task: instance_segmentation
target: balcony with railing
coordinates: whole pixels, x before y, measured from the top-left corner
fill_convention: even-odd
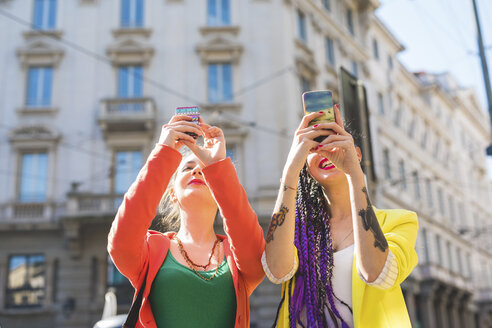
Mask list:
[[[473,283],[470,276],[466,276],[461,272],[454,272],[438,264],[430,262],[419,264],[419,269],[420,279],[424,281],[427,280],[431,280],[438,281],[444,284],[463,290],[469,291],[473,290]]]
[[[112,98],[102,100],[99,118],[98,122],[101,128],[104,133],[119,132],[148,132],[153,130],[156,117],[156,106],[154,101],[152,98],[145,97],[141,98]]]
[[[9,202],[0,207],[0,221],[8,223],[42,222],[52,222],[54,219],[55,213],[55,207],[53,203],[49,202]]]
[[[81,192],[70,192],[67,196],[67,203],[65,217],[66,219],[89,218],[100,219],[113,218],[122,200],[123,196],[114,194],[100,194]]]

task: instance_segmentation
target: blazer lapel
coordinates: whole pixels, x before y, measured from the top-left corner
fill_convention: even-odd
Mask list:
[[[360,278],[358,275],[356,265],[356,257],[354,253],[353,267],[352,270],[352,301],[353,309],[354,327],[360,327],[360,317],[366,285]],[[385,212],[382,211],[373,206],[376,216],[380,225],[382,230],[386,216]]]
[[[175,233],[167,233],[165,234],[159,234],[151,235],[148,240],[149,250],[149,272],[148,272],[146,289],[150,292],[150,288],[156,275],[165,259],[169,249],[170,244],[170,240]],[[149,295],[148,294],[143,295]]]

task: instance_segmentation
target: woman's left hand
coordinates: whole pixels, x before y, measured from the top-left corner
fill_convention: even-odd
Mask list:
[[[356,173],[362,172],[359,160],[359,156],[356,149],[352,135],[346,131],[345,131],[338,106],[336,104],[334,108],[335,114],[335,122],[329,123],[322,123],[317,126],[317,129],[331,129],[334,133],[323,140],[320,144],[314,151],[331,161],[338,169],[349,175]]]
[[[195,143],[184,141],[183,142],[198,158],[202,163],[206,166],[210,165],[226,158],[226,145],[225,138],[223,132],[220,128],[203,123],[200,118],[200,122],[199,126],[203,133],[204,141],[204,145],[200,146]]]

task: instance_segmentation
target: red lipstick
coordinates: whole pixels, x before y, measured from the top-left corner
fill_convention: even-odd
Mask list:
[[[326,162],[330,162],[325,158],[321,160],[318,166],[320,169],[325,170],[330,170],[334,168],[335,168],[335,164],[334,166],[331,162],[327,164]]]
[[[194,184],[198,184],[205,185],[205,182],[202,180],[198,179],[194,178],[196,179],[192,179],[188,184],[189,185]]]

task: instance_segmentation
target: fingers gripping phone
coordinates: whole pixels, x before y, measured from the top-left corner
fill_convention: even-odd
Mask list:
[[[322,116],[316,118],[309,122],[309,126],[321,123],[335,122],[335,117],[334,113],[332,96],[332,92],[328,90],[323,90],[319,91],[310,91],[302,93],[302,99],[304,111],[305,115],[309,114],[313,112],[325,112]],[[315,141],[320,142],[327,137],[325,136],[321,136],[314,139]]]
[[[184,115],[189,116],[192,118],[192,122],[198,125],[199,123],[199,118],[200,114],[199,107],[195,106],[191,106],[193,107],[177,107],[176,110],[176,115]],[[187,134],[191,136],[195,139],[197,139],[198,135],[194,133],[190,132],[184,132]]]

